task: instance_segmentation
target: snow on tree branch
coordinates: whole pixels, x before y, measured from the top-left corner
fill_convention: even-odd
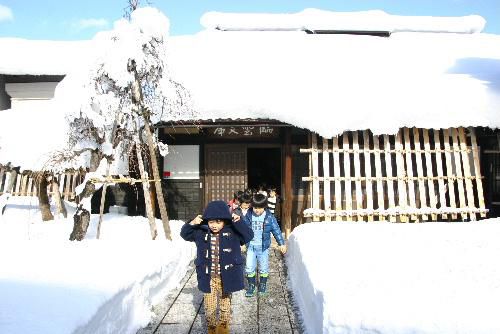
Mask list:
[[[96,46],[95,56],[87,65],[68,75],[58,87],[55,98],[67,111],[67,121],[70,126],[68,142],[70,149],[74,152],[92,151],[97,162],[91,170],[96,168],[100,160],[104,157],[122,167],[117,170],[112,169],[111,174],[124,174],[128,173],[127,158],[130,151],[135,133],[143,127],[145,122],[157,123],[175,121],[181,119],[196,119],[196,113],[193,108],[190,95],[182,84],[173,80],[169,74],[167,65],[168,59],[167,52],[169,20],[155,8],[137,8],[131,13],[130,20],[122,19],[116,22],[113,30],[98,33],[93,41]],[[140,85],[142,109],[140,112],[134,108],[134,93],[139,87],[134,87],[136,76]],[[132,63],[135,69],[135,76],[129,70]],[[83,165],[90,165],[88,161]]]

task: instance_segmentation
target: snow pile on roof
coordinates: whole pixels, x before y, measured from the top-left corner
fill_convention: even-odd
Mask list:
[[[371,36],[308,34],[301,32],[220,31],[212,30],[195,35],[176,38],[171,41],[169,63],[173,75],[190,90],[196,107],[205,119],[271,118],[314,131],[328,138],[348,130],[370,129],[376,134],[395,134],[400,127],[444,128],[459,126],[488,126],[493,128],[500,127],[500,35],[470,34],[397,33],[387,38]]]
[[[500,128],[500,36],[488,34],[427,33],[405,32],[394,33],[388,38],[339,34],[307,34],[302,31],[229,31],[207,30],[196,35],[168,38],[166,60],[171,76],[189,91],[197,116],[180,111],[177,115],[169,114],[170,120],[217,119],[242,119],[253,118],[274,119],[316,132],[325,137],[332,137],[345,131],[370,129],[375,134],[395,134],[400,127],[445,128],[460,126],[482,126]],[[79,112],[81,104],[76,102],[91,99],[84,87],[89,84],[89,74],[86,66],[108,50],[117,57],[100,58],[103,65],[123,83],[130,81],[130,75],[121,67],[126,55],[139,52],[140,43],[116,42],[112,50],[103,42],[107,33],[99,33],[94,41],[83,43],[64,42],[72,51],[52,54],[46,70],[24,64],[26,55],[40,54],[51,48],[52,42],[19,41],[20,49],[10,40],[0,39],[0,69],[11,68],[17,73],[53,74],[57,63],[63,73],[69,73],[57,90],[58,110],[39,110],[40,114],[49,112],[52,117],[26,116],[16,110],[18,120],[36,119],[28,136],[20,136],[13,129],[8,130],[14,137],[8,139],[5,130],[0,131],[0,146],[7,147],[13,152],[36,152],[31,155],[37,159],[43,151],[34,151],[33,137],[41,147],[50,138],[45,134],[63,129],[52,125],[65,112]],[[142,11],[140,22],[147,22],[152,31],[159,34],[167,34],[167,28],[156,32],[156,27],[168,25],[166,18],[157,24],[158,10]],[[166,101],[175,100],[176,90],[165,85],[162,89],[170,94]],[[16,121],[8,124],[2,120],[0,127],[4,129],[17,126]],[[15,159],[6,152],[0,159],[4,163]],[[329,16],[325,12],[305,11],[307,15]],[[375,19],[381,13],[376,11],[361,14]],[[122,21],[118,21],[116,28],[133,29]],[[67,53],[80,54],[80,58],[66,57]],[[2,111],[0,117],[8,115]]]
[[[322,31],[366,31],[403,32],[441,32],[464,33],[477,33],[482,31],[486,23],[485,19],[477,15],[472,15],[461,17],[404,16],[391,15],[379,10],[355,12],[334,12],[309,8],[297,13],[291,14],[230,13],[210,12],[204,14],[199,22],[207,29],[233,30],[238,31],[250,30],[262,31],[266,30],[283,31],[289,30]]]
[[[16,38],[0,38],[0,74],[13,75],[64,75],[68,73],[73,69],[75,65],[80,63],[93,52],[92,43],[89,41],[58,41],[28,40]]]
[[[291,287],[308,333],[439,333],[443,334],[500,333],[497,311],[500,306],[500,268],[497,263],[500,253],[500,219],[492,219],[480,222],[462,223],[443,223],[439,222],[416,224],[370,223],[314,223],[302,225],[294,229],[289,240],[289,251],[286,258]]]

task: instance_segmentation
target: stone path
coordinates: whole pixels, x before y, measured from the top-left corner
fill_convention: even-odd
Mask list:
[[[255,334],[299,334],[303,332],[297,317],[297,311],[293,306],[291,293],[286,288],[287,273],[283,258],[278,250],[274,246],[270,251],[270,273],[268,281],[268,295],[264,297],[257,297],[248,298],[244,296],[244,291],[233,293],[232,302],[232,315],[230,332],[234,334],[250,333]],[[207,332],[205,322],[203,302],[203,294],[198,290],[195,269],[191,267],[181,283],[181,287],[170,293],[161,304],[154,307],[155,316],[146,328],[139,330],[137,334],[159,334],[174,333],[199,334]]]

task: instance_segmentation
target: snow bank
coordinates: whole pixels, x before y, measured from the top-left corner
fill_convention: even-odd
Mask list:
[[[500,268],[497,263],[500,253],[500,220],[492,219],[473,223],[433,223],[411,224],[377,223],[314,223],[302,225],[294,230],[289,240],[289,252],[286,257],[291,286],[308,333],[439,333],[500,333],[497,314],[500,304]]]
[[[101,228],[101,240],[95,240],[98,215],[93,215],[86,238],[83,242],[68,242],[72,227],[72,217],[48,222],[41,222],[35,198],[11,197],[7,203],[4,214],[0,219],[0,268],[0,333],[135,333],[138,329],[146,326],[152,317],[151,307],[162,299],[169,291],[177,286],[185,274],[194,254],[193,244],[180,239],[179,234],[182,221],[171,221],[173,241],[165,241],[161,222],[157,221],[159,240],[151,241],[147,219],[142,217],[131,217],[114,214],[106,214]]]

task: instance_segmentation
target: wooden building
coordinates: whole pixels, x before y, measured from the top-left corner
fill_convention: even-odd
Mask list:
[[[497,129],[500,125],[500,36],[479,33],[485,22],[475,17],[439,19],[435,18],[397,17],[379,13],[335,13],[309,10],[296,15],[277,14],[259,15],[206,14],[203,20],[206,29],[196,35],[172,37],[169,41],[169,74],[189,91],[198,119],[185,119],[181,115],[170,122],[156,125],[159,140],[169,145],[169,153],[161,163],[170,217],[174,219],[189,219],[213,199],[229,200],[234,192],[263,183],[276,186],[283,200],[282,227],[288,235],[296,225],[306,221],[367,221],[418,222],[442,220],[473,220],[500,215],[500,141]],[[18,60],[13,57],[0,63],[0,84],[11,81],[15,75],[31,75],[33,69],[22,72],[15,70]],[[60,58],[57,54],[77,54],[60,50],[52,56],[69,69],[68,60],[77,62],[77,56]],[[53,69],[34,73],[49,76],[62,75]],[[0,103],[5,109],[7,94],[0,90]],[[89,46],[72,44],[71,49]]]
[[[163,173],[171,217],[188,219],[209,201],[216,199],[229,200],[235,191],[256,187],[261,183],[276,186],[283,200],[282,227],[288,233],[298,224],[307,221],[376,221],[409,222],[468,220],[484,218],[498,215],[498,188],[497,181],[498,165],[493,161],[498,152],[498,132],[482,128],[421,129],[417,128],[402,128],[397,135],[372,135],[370,131],[347,131],[333,138],[323,138],[312,132],[275,121],[255,120],[232,121],[220,120],[191,126],[179,125],[159,126],[160,139],[169,145],[171,151],[163,163]]]

